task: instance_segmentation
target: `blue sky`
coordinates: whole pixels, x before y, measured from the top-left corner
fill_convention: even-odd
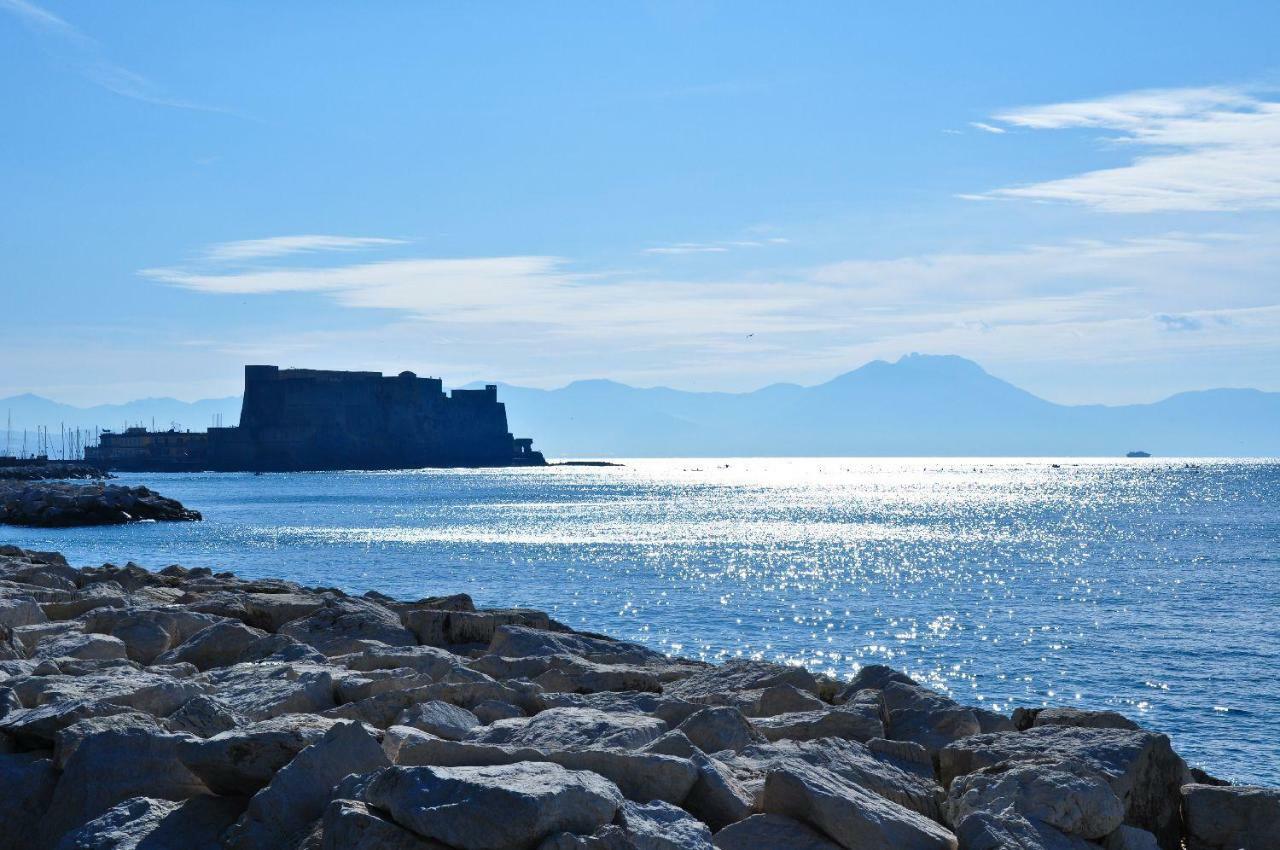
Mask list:
[[[741,3],[79,3],[0,0],[0,287],[7,314],[0,396],[29,390],[78,404],[165,394],[187,399],[238,393],[243,362],[440,374],[452,385],[485,378],[543,387],[594,377],[694,389],[750,389],[775,381],[818,382],[870,360],[914,351],[968,355],[999,375],[1055,401],[1122,403],[1210,386],[1280,386],[1280,3],[821,4]]]

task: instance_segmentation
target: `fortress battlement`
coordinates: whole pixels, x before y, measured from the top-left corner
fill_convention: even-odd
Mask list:
[[[86,449],[86,459],[109,469],[126,470],[302,471],[350,469],[399,469],[429,467],[488,467],[544,464],[542,454],[532,449],[531,439],[516,439],[508,430],[505,405],[497,400],[496,384],[480,390],[454,390],[446,395],[441,378],[421,378],[407,371],[391,377],[380,373],[281,368],[270,365],[246,365],[240,425],[194,433],[131,428],[122,433],[103,433],[99,446]]]

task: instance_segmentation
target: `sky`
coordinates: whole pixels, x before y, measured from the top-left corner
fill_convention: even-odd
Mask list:
[[[1280,3],[821,3],[699,2],[574,3],[70,2],[0,0],[0,302],[4,307],[0,396],[29,391],[79,405],[166,395],[188,400],[239,393],[244,363],[421,373],[458,385],[482,379],[549,388],[589,377],[689,389],[748,390],[779,381],[815,384],[867,362],[915,352],[969,356],[994,374],[1055,402],[1108,404],[1156,400],[1179,391],[1222,386],[1280,389]]]

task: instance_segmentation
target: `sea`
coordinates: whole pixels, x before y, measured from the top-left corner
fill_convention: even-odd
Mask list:
[[[624,459],[621,466],[289,474],[122,474],[120,482],[150,486],[204,513],[205,521],[54,530],[0,527],[0,542],[63,552],[75,566],[133,561],[154,570],[175,562],[361,592],[374,588],[404,598],[466,591],[482,606],[532,606],[576,627],[649,644],[665,652],[713,661],[742,657],[782,661],[845,678],[867,663],[887,663],[962,701],[1007,713],[1017,706],[1065,705],[1117,710],[1168,736],[1190,763],[1235,782],[1280,783],[1280,461],[1191,459],[723,459]]]

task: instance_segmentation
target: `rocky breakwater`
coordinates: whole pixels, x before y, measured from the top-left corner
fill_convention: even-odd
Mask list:
[[[12,480],[91,479],[100,479],[113,477],[95,465],[71,461],[45,461],[11,465],[0,465],[0,480]]]
[[[157,848],[263,850],[588,850],[748,850],[1027,850],[1275,848],[1280,834],[1280,791],[1220,785],[1190,770],[1164,737],[1113,714],[1050,708],[1005,716],[957,703],[888,668],[871,665],[847,683],[763,661],[739,661],[713,666],[567,628],[533,609],[477,610],[465,594],[407,602],[174,566],[152,573],[135,566],[73,569],[59,556],[8,548],[0,556],[0,848]]]
[[[165,497],[144,486],[131,487],[104,483],[72,483],[57,481],[0,481],[0,524],[53,527],[119,524],[148,520],[167,521],[201,521],[199,512],[188,509],[176,500]]]

